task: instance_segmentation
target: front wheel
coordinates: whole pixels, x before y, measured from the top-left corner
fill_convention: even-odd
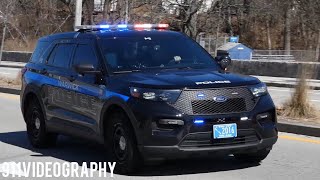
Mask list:
[[[265,159],[268,155],[270,152],[270,150],[264,149],[258,151],[257,152],[249,153],[234,154],[234,157],[239,160],[243,161],[254,162],[258,163]]]
[[[27,129],[27,134],[30,142],[33,147],[40,148],[44,148],[55,145],[57,138],[57,134],[49,133],[46,129],[44,115],[41,109],[39,102],[35,100],[32,100],[28,105],[27,109],[26,110],[26,116],[25,114]]]
[[[133,129],[128,118],[124,113],[120,112],[116,112],[111,115],[107,120],[105,142],[107,150],[109,156],[111,156],[111,160],[117,162],[115,169],[116,172],[122,174],[127,174],[135,172],[141,165],[141,159],[140,155],[135,138],[135,133],[134,135]]]

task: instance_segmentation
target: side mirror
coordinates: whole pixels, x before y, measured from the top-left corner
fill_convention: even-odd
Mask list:
[[[93,65],[91,64],[77,64],[79,65],[75,65],[74,68],[77,73],[82,74],[97,74],[101,73],[100,71],[96,71]]]
[[[230,56],[226,55],[221,55],[223,56],[216,57],[215,59],[220,66],[223,70],[226,70],[227,67],[230,66],[232,61],[231,60]]]

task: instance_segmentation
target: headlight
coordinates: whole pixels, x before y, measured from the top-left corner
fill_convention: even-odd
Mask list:
[[[265,83],[261,83],[257,85],[255,85],[250,87],[250,89],[252,93],[255,97],[259,97],[267,94],[268,93],[266,84]]]
[[[155,89],[143,88],[131,87],[130,90],[131,96],[148,100],[157,101],[162,101],[174,103],[178,98],[181,93],[181,90],[163,90]]]

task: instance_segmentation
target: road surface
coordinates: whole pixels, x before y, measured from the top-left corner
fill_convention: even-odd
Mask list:
[[[273,87],[268,87],[268,90],[273,99],[276,106],[278,107],[282,107],[284,103],[288,101],[291,97],[294,91],[295,90],[291,88]],[[309,92],[309,102],[314,105],[317,109],[320,109],[320,90],[312,90],[310,91]]]
[[[10,68],[4,67],[0,67],[0,77],[6,77],[11,79],[15,79],[18,75],[18,74],[21,70],[22,69],[16,68]]]
[[[205,159],[193,160],[182,160],[166,162],[162,164],[146,167],[139,173],[129,177],[120,175],[115,175],[114,179],[143,179],[147,180],[152,179],[191,179],[209,179],[236,180],[240,179],[247,180],[272,180],[297,179],[316,180],[320,179],[320,138],[310,137],[285,133],[280,133],[279,140],[268,157],[260,164],[253,164],[236,161],[233,157],[214,157]],[[27,141],[25,127],[19,107],[19,97],[15,95],[4,94],[0,94],[0,163],[12,161],[17,162],[24,162],[28,161],[37,162],[82,162],[101,161],[103,158],[103,148],[95,144],[72,138],[61,136],[55,148],[41,150],[32,148]],[[0,174],[0,179],[4,179]]]

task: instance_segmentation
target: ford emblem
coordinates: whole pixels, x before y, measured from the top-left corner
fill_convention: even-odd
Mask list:
[[[227,97],[223,96],[217,96],[212,99],[216,102],[226,102],[227,101]]]

